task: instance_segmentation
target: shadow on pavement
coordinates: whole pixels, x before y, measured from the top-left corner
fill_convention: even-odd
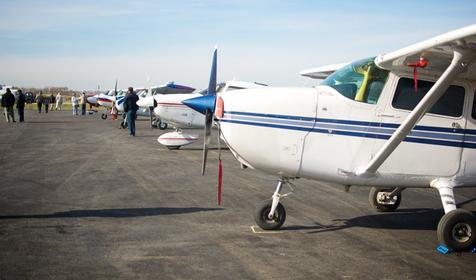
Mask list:
[[[207,211],[219,211],[224,209],[216,208],[196,208],[198,207],[184,208],[158,207],[160,208],[135,208],[113,209],[76,210],[74,210],[49,214],[38,214],[14,215],[0,216],[0,220],[7,219],[40,219],[63,218],[85,218],[89,217],[112,218],[128,218],[139,217],[154,216],[167,215],[188,214]]]
[[[343,229],[356,227],[382,229],[403,230],[436,230],[439,221],[444,214],[443,209],[431,209],[420,208],[416,209],[404,209],[389,213],[382,213],[374,215],[370,215],[355,217],[347,219],[334,219],[332,224],[324,225],[325,224],[316,223],[312,225],[300,226],[301,225],[284,227],[283,226],[282,231],[295,231],[300,230],[307,231],[307,233],[317,233],[341,230]],[[476,211],[472,213],[476,215]]]

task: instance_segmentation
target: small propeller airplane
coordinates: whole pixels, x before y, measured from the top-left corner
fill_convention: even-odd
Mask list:
[[[186,100],[202,96],[206,93],[208,89],[206,89],[196,93],[182,94],[158,94],[139,100],[137,103],[141,108],[153,104],[154,108],[153,112],[160,120],[174,127],[175,131],[162,134],[157,139],[159,143],[165,146],[169,149],[178,149],[183,146],[196,142],[199,138],[198,134],[183,133],[182,129],[189,128],[203,128],[205,122],[204,115],[185,105]],[[233,80],[217,84],[216,92],[232,91],[250,88],[264,87],[268,85],[254,82],[255,83]]]
[[[280,177],[272,199],[257,207],[254,220],[263,230],[277,230],[285,223],[286,211],[280,200],[288,194],[281,194],[284,186],[292,187],[291,179],[305,178],[333,182],[348,186],[370,186],[369,202],[378,211],[394,211],[399,207],[405,188],[434,188],[439,192],[445,213],[437,226],[437,236],[440,243],[456,251],[470,250],[476,243],[476,219],[472,212],[457,208],[453,189],[476,186],[476,52],[476,25],[471,25],[421,42],[390,53],[356,61],[341,68],[314,74],[328,77],[316,88],[265,88],[242,90],[235,93],[226,92],[188,101],[187,105],[206,115],[205,136],[202,169],[204,174],[213,115],[218,127],[220,136],[240,163],[251,168],[261,170]],[[216,79],[216,51],[209,88],[213,90]],[[219,196],[221,193],[221,160],[219,160]]]

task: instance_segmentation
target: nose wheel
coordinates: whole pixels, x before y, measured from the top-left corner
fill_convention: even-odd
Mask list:
[[[289,195],[293,192],[292,184],[288,180],[288,178],[281,178],[278,182],[278,184],[274,193],[271,200],[266,200],[256,207],[255,214],[255,221],[258,226],[264,230],[276,230],[280,228],[284,223],[286,218],[286,212],[284,206],[280,203],[280,199]],[[283,194],[280,194],[281,190],[284,185],[288,185],[291,190],[291,192]]]
[[[286,217],[286,212],[284,206],[279,202],[275,211],[270,215],[272,204],[272,200],[266,200],[257,206],[255,213],[255,221],[258,226],[264,230],[276,230],[280,228],[284,224]]]

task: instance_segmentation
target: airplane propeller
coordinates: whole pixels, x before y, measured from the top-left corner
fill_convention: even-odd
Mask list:
[[[203,145],[202,168],[201,172],[203,177],[204,173],[205,174],[207,158],[211,135],[211,130],[215,108],[216,97],[217,77],[217,52],[218,48],[216,46],[213,55],[212,65],[208,89],[206,94],[204,96],[188,99],[181,102],[199,112],[205,115],[204,140]],[[218,205],[221,205],[222,172],[221,151],[219,147],[218,176],[218,191],[217,193]],[[218,135],[220,136],[220,130]]]

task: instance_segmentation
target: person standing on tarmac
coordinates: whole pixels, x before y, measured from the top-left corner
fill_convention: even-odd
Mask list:
[[[14,116],[14,112],[13,107],[15,104],[15,97],[11,92],[10,88],[8,88],[7,87],[6,92],[2,97],[1,104],[3,108],[4,106],[6,121],[9,122],[11,118],[14,123],[15,121]]]
[[[44,97],[42,91],[40,91],[39,95],[37,97],[37,101],[38,113],[41,113],[42,107],[42,105],[44,101]]]
[[[140,99],[138,97],[135,93],[132,87],[128,87],[128,92],[125,98],[124,103],[124,112],[127,113],[127,120],[129,131],[131,136],[135,136],[135,122],[137,114],[136,113],[139,108],[136,102]]]
[[[71,98],[71,101],[72,105],[73,115],[78,115],[78,106],[79,108],[78,100],[76,96],[76,92],[75,94],[74,92]]]
[[[56,106],[55,110],[60,110],[61,112],[61,108],[63,103],[63,98],[60,92],[59,91],[56,97]]]
[[[43,100],[43,102],[45,110],[45,114],[47,114],[49,110],[49,105],[51,101],[49,96],[45,96]]]
[[[50,100],[51,104],[50,111],[53,111],[54,106],[56,102],[55,96],[52,94],[50,96]]]
[[[86,113],[86,107],[87,99],[85,93],[86,92],[83,92],[80,98],[81,110],[81,115],[85,115]]]
[[[20,88],[17,93],[18,94],[18,98],[16,107],[18,111],[19,119],[20,122],[24,122],[24,114],[25,100],[25,96]]]

